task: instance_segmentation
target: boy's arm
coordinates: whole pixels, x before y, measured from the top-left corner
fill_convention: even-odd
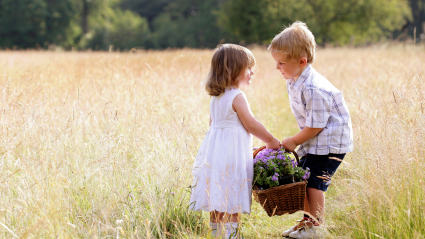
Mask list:
[[[295,148],[299,145],[305,142],[319,134],[323,128],[313,128],[305,127],[304,129],[292,137],[287,138],[282,141],[282,146],[289,151],[293,152]]]
[[[272,134],[268,132],[266,128],[258,121],[255,118],[249,107],[247,100],[243,94],[238,94],[233,101],[233,106],[246,130],[247,130],[253,135],[261,140],[266,143],[267,148],[277,149],[280,147],[279,140],[275,138]]]
[[[305,109],[308,113],[305,122],[305,126],[302,131],[301,131],[294,136],[283,140],[282,144],[285,149],[292,151],[299,145],[309,140],[319,134],[326,125],[328,121],[332,107],[332,99],[326,93],[315,88],[307,88],[303,93],[304,100],[306,103]]]

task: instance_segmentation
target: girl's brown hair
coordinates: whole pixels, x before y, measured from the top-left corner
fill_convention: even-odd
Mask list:
[[[251,51],[244,47],[238,45],[232,44],[222,44],[217,47],[211,61],[211,68],[207,80],[205,88],[209,95],[214,96],[218,96],[224,92],[226,88],[239,85],[239,78],[246,69],[255,65],[255,59]]]

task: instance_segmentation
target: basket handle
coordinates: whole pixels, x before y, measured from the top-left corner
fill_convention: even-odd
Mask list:
[[[267,147],[265,146],[261,146],[263,147],[260,147],[253,152],[253,158],[255,158],[257,154],[261,151]],[[292,153],[295,157],[297,161],[297,162],[299,166],[299,157],[295,151],[290,152],[285,149],[285,152]],[[279,145],[282,147],[282,144]]]

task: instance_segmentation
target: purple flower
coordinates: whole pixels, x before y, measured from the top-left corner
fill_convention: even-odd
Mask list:
[[[278,172],[277,174],[276,172],[274,176],[279,176]]]
[[[304,180],[309,178],[310,176],[310,172],[308,171],[307,170],[302,178]]]
[[[262,159],[263,157],[264,156],[260,154],[256,154],[258,155],[254,158],[258,159]]]
[[[274,150],[272,149],[266,149],[265,152],[265,154],[269,154]]]
[[[253,163],[256,164],[257,163],[257,159],[253,159]]]
[[[278,181],[278,178],[275,176],[273,176],[272,179],[272,181]]]

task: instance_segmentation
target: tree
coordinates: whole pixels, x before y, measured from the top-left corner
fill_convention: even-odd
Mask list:
[[[135,47],[144,47],[149,39],[150,35],[148,24],[146,19],[141,17],[137,14],[127,10],[123,12],[119,7],[119,2],[115,0],[91,0],[89,6],[89,15],[88,20],[89,30],[81,39],[79,43],[79,47],[83,48],[90,48],[96,50],[108,50],[111,45],[117,50],[128,50]]]
[[[148,0],[123,0],[120,4],[121,8],[124,10],[130,10],[134,12],[139,14],[142,17],[147,19],[151,27],[152,27],[153,20],[160,15],[169,4],[176,0],[154,0],[156,1]]]
[[[404,20],[408,15],[408,6],[405,0],[364,0],[360,1],[356,0],[306,0],[313,10],[311,22],[319,43],[335,43],[342,45],[349,43],[358,44],[376,41],[383,37],[387,37],[391,31],[397,29],[404,24]]]
[[[63,0],[59,1],[49,0],[2,0],[0,3],[0,46],[11,48],[13,47],[24,48],[47,47],[49,44],[64,45],[68,39],[67,35],[69,27],[76,10],[74,0]]]
[[[413,31],[415,27],[417,36],[420,36],[420,35],[425,33],[425,0],[409,0],[409,3],[412,15],[413,21],[411,25],[412,25],[412,29]],[[417,38],[419,41],[419,37]]]
[[[220,3],[215,0],[174,0],[165,7],[163,12],[154,19],[151,30],[152,30],[152,42],[155,48],[179,47],[188,47],[199,48],[208,47],[212,48],[217,46],[217,45],[224,37],[223,31],[217,26],[217,17],[215,12],[219,10]]]
[[[342,45],[351,42],[358,44],[377,40],[381,36],[387,35],[393,30],[402,25],[407,14],[408,7],[405,0],[294,0],[230,0],[224,4],[220,12],[219,21],[223,27],[228,32],[232,32],[247,43],[266,43],[286,25],[298,20],[306,22],[309,27],[315,36],[318,44],[334,43]]]

